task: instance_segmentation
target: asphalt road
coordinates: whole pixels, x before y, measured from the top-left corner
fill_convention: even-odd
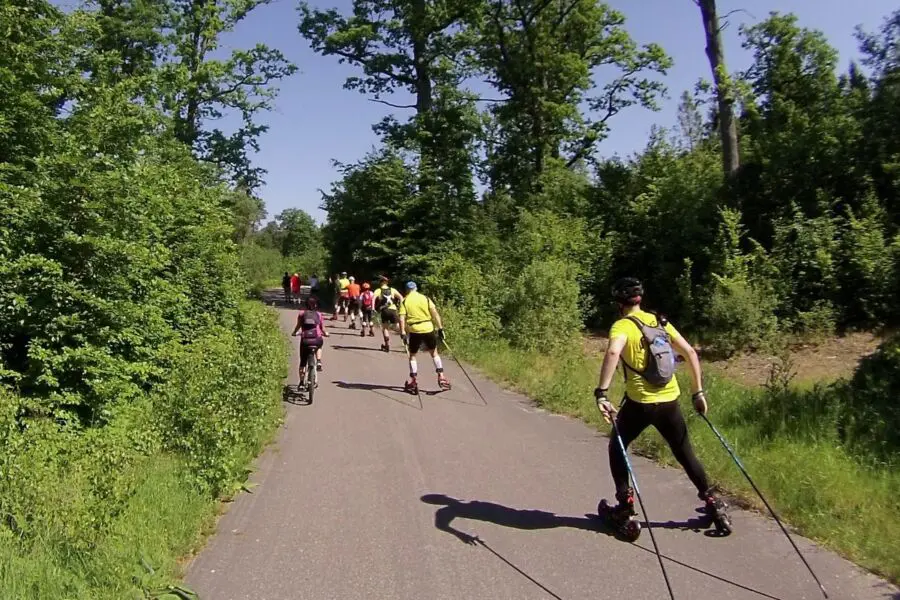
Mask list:
[[[217,532],[188,568],[187,583],[205,600],[386,599],[666,599],[668,595],[646,528],[635,545],[619,540],[590,517],[600,497],[612,495],[604,439],[581,423],[536,409],[526,398],[475,377],[488,403],[483,403],[454,363],[445,361],[454,389],[439,393],[428,356],[420,358],[421,401],[401,390],[408,369],[398,340],[390,356],[378,350],[380,336],[362,338],[340,321],[331,324],[316,401],[310,406],[287,394],[285,425],[276,441],[258,461],[252,493],[241,493],[218,524]],[[710,537],[694,491],[682,471],[634,458],[637,476],[677,599],[815,599],[823,596],[774,522],[756,514],[732,510],[736,533],[728,538]],[[835,599],[900,599],[900,590],[803,539],[795,538],[831,595]],[[288,332],[297,312],[283,309],[280,322]],[[297,357],[294,353],[289,384],[297,384]]]

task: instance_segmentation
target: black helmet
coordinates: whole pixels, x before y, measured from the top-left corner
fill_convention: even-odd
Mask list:
[[[636,304],[640,302],[640,299],[644,292],[640,280],[632,277],[624,277],[615,282],[612,289],[612,296],[618,302],[624,304]]]

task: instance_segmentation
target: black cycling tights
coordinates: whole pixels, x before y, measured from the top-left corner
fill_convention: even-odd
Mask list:
[[[618,413],[616,423],[625,448],[649,425],[653,425],[667,442],[675,457],[682,466],[702,497],[709,489],[708,479],[704,469],[695,455],[689,438],[686,424],[677,400],[658,403],[640,403],[626,399]],[[621,449],[613,436],[609,444],[609,456],[610,466],[618,497],[622,495],[629,486],[627,467]]]

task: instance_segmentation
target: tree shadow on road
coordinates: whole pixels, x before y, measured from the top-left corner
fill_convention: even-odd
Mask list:
[[[381,384],[377,384],[357,382],[333,381],[332,383],[342,389],[346,389],[370,391],[378,395],[391,400],[399,404],[419,410],[424,410],[419,397],[408,394],[402,386],[390,386]],[[415,403],[407,402],[385,393],[381,390],[397,392],[416,399]]]
[[[424,503],[442,506],[435,513],[435,528],[451,534],[464,543],[471,545],[482,545],[493,553],[497,553],[479,538],[454,528],[451,523],[454,519],[459,518],[488,522],[505,527],[526,530],[537,530],[564,527],[602,533],[626,541],[618,532],[608,527],[595,515],[586,515],[582,517],[559,515],[547,511],[532,509],[518,509],[491,502],[481,501],[463,501],[441,494],[426,494],[419,499]],[[661,555],[667,560],[685,568],[771,600],[782,600],[776,597],[703,570],[667,556]],[[649,524],[655,528],[691,530],[699,530],[699,526],[707,519],[693,518],[683,522],[669,521]],[[497,556],[553,596],[558,597],[499,555]],[[655,554],[653,550],[632,542],[633,547]]]
[[[283,388],[283,401],[291,404],[304,406],[310,404],[310,403],[305,393],[301,391],[299,385],[285,385]]]

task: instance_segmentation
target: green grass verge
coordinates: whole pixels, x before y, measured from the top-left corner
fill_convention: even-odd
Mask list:
[[[142,598],[142,589],[152,590],[162,587],[179,576],[178,557],[185,555],[199,542],[201,528],[212,523],[217,506],[196,489],[180,461],[174,457],[160,456],[147,459],[139,468],[143,481],[105,534],[90,552],[71,552],[54,540],[36,540],[25,550],[10,539],[0,542],[0,597],[21,599],[42,598],[67,599],[104,599]]]
[[[775,510],[798,532],[843,555],[858,564],[897,583],[900,578],[900,553],[896,544],[900,537],[900,471],[862,456],[853,456],[837,442],[827,425],[792,415],[773,431],[754,419],[765,390],[753,390],[722,378],[707,375],[705,385],[709,395],[710,417],[728,440]],[[592,394],[599,373],[600,357],[589,357],[578,351],[556,354],[527,352],[511,348],[506,342],[480,339],[475,343],[460,342],[457,351],[487,375],[527,395],[548,410],[579,418],[605,433],[610,429],[600,418]],[[689,398],[682,397],[695,450],[714,480],[748,507],[765,509],[710,429],[689,408]],[[634,443],[632,450],[666,464],[676,464],[663,440],[651,428]],[[612,397],[621,398],[623,392],[621,379],[614,380]]]

